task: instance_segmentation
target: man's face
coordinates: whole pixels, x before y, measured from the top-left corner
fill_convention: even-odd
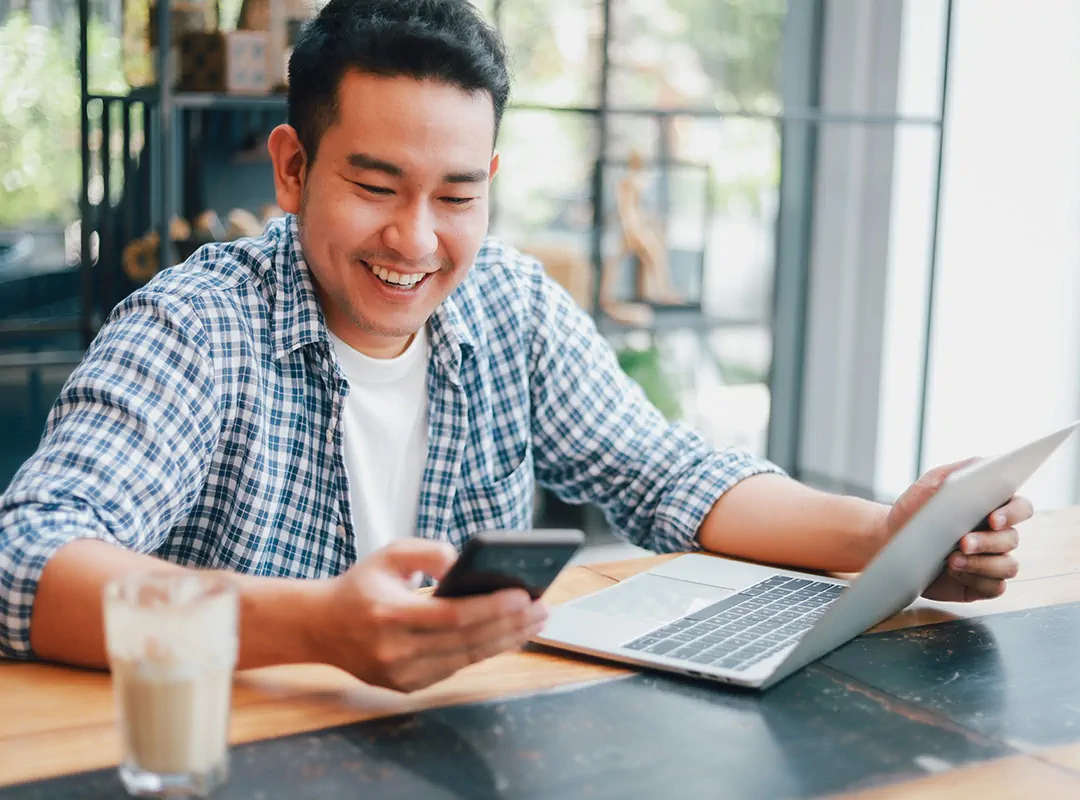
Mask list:
[[[489,185],[498,166],[493,154],[494,112],[490,96],[430,81],[352,72],[345,74],[338,91],[338,120],[322,134],[314,164],[308,160],[297,176],[300,184],[299,217],[301,242],[330,330],[355,348],[378,358],[401,353],[412,335],[424,325],[436,308],[464,279],[487,233]]]

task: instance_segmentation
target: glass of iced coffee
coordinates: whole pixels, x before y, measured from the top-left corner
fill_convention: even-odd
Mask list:
[[[238,650],[238,604],[236,591],[226,578],[215,574],[177,571],[148,573],[115,580],[105,588],[104,605],[106,643],[122,746],[121,778],[128,793],[138,796],[190,795],[205,796],[225,782],[228,772],[228,739],[232,678]]]

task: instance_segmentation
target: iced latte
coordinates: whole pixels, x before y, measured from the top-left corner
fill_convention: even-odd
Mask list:
[[[226,780],[228,769],[228,735],[232,678],[237,652],[237,598],[231,586],[222,578],[203,574],[175,572],[143,575],[114,582],[105,591],[106,639],[123,750],[120,774],[128,793],[147,796],[184,793],[204,796]]]

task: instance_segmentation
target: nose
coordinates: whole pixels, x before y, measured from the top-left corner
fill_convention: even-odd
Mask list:
[[[400,209],[391,222],[384,230],[383,236],[385,244],[410,262],[420,262],[430,257],[436,252],[438,244],[433,215],[425,203],[418,203]]]

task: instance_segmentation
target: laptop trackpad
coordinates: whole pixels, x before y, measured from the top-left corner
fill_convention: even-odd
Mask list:
[[[571,605],[575,608],[617,616],[662,623],[679,618],[736,593],[727,588],[711,586],[646,573],[630,580],[575,601]]]

